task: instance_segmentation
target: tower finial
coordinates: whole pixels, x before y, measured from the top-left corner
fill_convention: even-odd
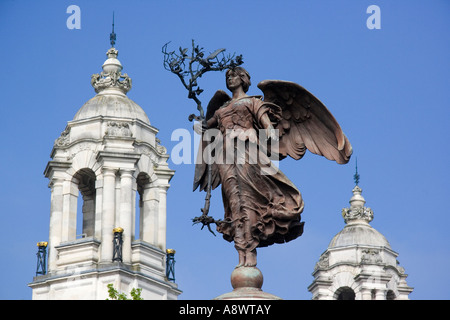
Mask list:
[[[356,160],[355,173],[353,177],[355,182],[355,185],[358,185],[360,180],[360,175],[358,174],[357,159],[356,157]]]
[[[110,33],[110,42],[112,47],[114,47],[116,39],[116,34],[114,32],[114,12],[113,10],[113,14],[112,29],[112,33]]]
[[[358,171],[357,162],[357,157],[356,159],[355,172],[354,176],[355,186],[352,191],[353,195],[350,200],[350,208],[346,208],[342,209],[342,215],[346,224],[352,221],[360,221],[358,222],[364,221],[369,222],[373,220],[373,209],[366,207],[364,207],[365,201],[364,197],[360,194],[362,193],[362,189],[358,186],[360,178]]]
[[[110,34],[110,42],[112,47],[106,52],[107,60],[103,63],[102,67],[103,71],[101,73],[93,74],[91,77],[91,84],[94,88],[97,93],[103,92],[104,93],[108,93],[115,92],[117,95],[117,91],[126,94],[131,88],[131,79],[126,73],[122,74],[121,72],[123,68],[120,62],[117,58],[118,54],[118,50],[114,46],[116,38],[116,35],[114,31],[114,11],[113,14],[112,27],[112,31]]]

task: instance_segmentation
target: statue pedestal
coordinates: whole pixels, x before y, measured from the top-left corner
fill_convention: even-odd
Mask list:
[[[231,275],[231,283],[233,288],[233,292],[225,293],[213,299],[216,300],[281,300],[281,298],[277,296],[265,292],[261,290],[263,282],[263,276],[261,272],[258,268],[254,267],[238,267],[234,269]]]

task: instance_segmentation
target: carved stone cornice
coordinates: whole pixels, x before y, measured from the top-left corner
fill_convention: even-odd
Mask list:
[[[70,142],[70,127],[66,127],[66,129],[61,133],[60,137],[57,138],[54,143],[54,146],[59,147],[67,146]]]
[[[106,136],[115,137],[132,137],[132,133],[130,129],[130,124],[127,122],[113,121],[109,121],[107,124],[107,129],[105,133]]]
[[[342,211],[342,215],[344,219],[345,222],[347,223],[352,220],[364,220],[370,223],[373,219],[373,210],[370,208],[365,207],[353,208],[349,207],[351,208],[343,208]]]

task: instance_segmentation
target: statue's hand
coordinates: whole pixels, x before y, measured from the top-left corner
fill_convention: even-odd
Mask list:
[[[193,128],[196,133],[200,135],[204,133],[207,129],[207,126],[206,121],[201,121],[203,122],[196,122],[193,127]]]
[[[260,120],[263,127],[266,131],[266,138],[267,140],[270,139],[274,141],[279,141],[279,131],[275,129],[271,123],[271,121],[267,114],[268,113],[265,113],[262,115]]]
[[[222,222],[220,221],[222,220],[216,220],[212,217],[205,214],[202,214],[202,215],[193,219],[192,218],[193,224],[196,224],[201,223],[202,225],[201,229],[203,229],[205,225],[207,226],[209,231],[215,236],[216,236],[214,232],[212,230],[210,226],[210,224],[215,223],[216,225]]]
[[[273,126],[268,126],[270,127],[266,129],[267,139],[270,139],[274,141],[279,141],[279,134],[278,130],[274,129]]]

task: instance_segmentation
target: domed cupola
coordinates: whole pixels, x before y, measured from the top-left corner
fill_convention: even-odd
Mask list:
[[[353,194],[350,200],[350,207],[342,209],[342,215],[346,224],[344,228],[333,237],[326,250],[320,257],[313,272],[314,282],[307,288],[313,295],[313,299],[320,300],[324,299],[345,300],[372,300],[407,299],[413,288],[407,286],[405,270],[401,267],[396,259],[398,255],[391,247],[386,238],[369,224],[374,218],[373,210],[364,206],[366,201],[362,195],[362,189],[358,186],[359,176],[356,171],[355,179],[356,186],[352,189]]]
[[[336,248],[350,246],[355,244],[381,247],[392,248],[386,238],[369,224],[373,219],[374,215],[372,209],[365,207],[364,208],[365,200],[361,194],[363,189],[356,185],[352,191],[353,195],[350,200],[350,208],[342,208],[342,215],[346,224],[346,225],[331,241],[328,248]]]
[[[97,95],[85,103],[76,114],[73,120],[76,121],[90,119],[100,116],[104,117],[115,118],[137,119],[147,124],[151,124],[144,110],[137,104],[125,95],[132,88],[132,82],[128,74],[122,74],[122,65],[118,59],[118,50],[112,47],[106,52],[107,59],[102,66],[103,71],[99,74],[93,74],[91,77],[91,83]]]

